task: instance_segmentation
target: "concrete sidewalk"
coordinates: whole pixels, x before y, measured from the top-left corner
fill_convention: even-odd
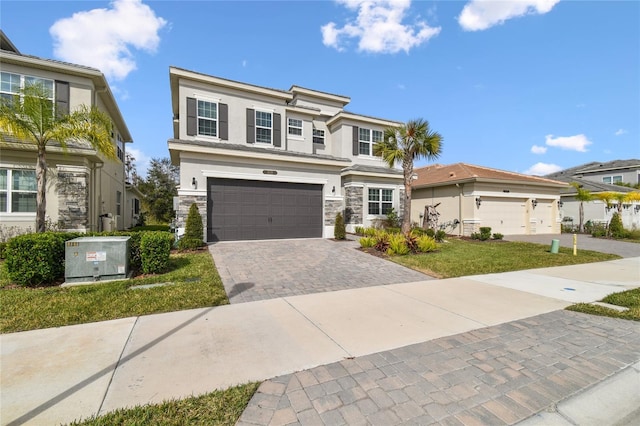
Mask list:
[[[596,300],[612,292],[640,286],[638,274],[639,259],[625,259],[611,262],[524,271],[516,273],[389,285],[291,297],[58,328],[0,335],[2,362],[0,398],[1,424],[57,424],[120,408],[198,394],[253,380],[264,380],[323,365],[400,348],[551,312],[568,306],[578,294],[582,300]],[[640,361],[640,353],[629,353],[634,362]]]

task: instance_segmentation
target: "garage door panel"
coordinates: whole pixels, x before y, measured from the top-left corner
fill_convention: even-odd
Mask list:
[[[526,199],[502,198],[504,199],[483,197],[482,203],[480,209],[482,213],[481,218],[481,226],[491,227],[493,233],[512,234],[521,234],[525,232],[526,228]]]
[[[275,182],[251,181],[209,178],[208,183],[208,223],[207,236],[209,241],[315,237],[322,237],[322,185]]]

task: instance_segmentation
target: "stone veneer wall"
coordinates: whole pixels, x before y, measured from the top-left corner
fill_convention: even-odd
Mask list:
[[[342,200],[325,200],[325,209],[324,226],[333,226],[335,222],[336,214],[343,211],[343,205]]]
[[[186,224],[186,220],[191,206],[195,202],[203,221],[203,240],[206,241],[207,235],[206,236],[207,228],[207,195],[181,195],[179,198],[179,202],[178,211],[176,212],[177,220],[176,226],[179,228],[184,228]]]
[[[405,190],[406,189],[403,188],[399,189],[399,199],[398,216],[400,223],[402,223],[404,215],[404,204],[403,200],[405,196]]]
[[[88,213],[89,204],[88,183],[88,172],[85,170],[63,170],[57,171],[56,186],[56,190],[58,198],[58,224],[60,228],[68,230],[86,230],[89,222]]]
[[[345,224],[363,224],[363,187],[348,186],[344,188],[345,192]]]

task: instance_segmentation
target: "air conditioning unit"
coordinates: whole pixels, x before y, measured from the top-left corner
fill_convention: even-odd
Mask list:
[[[119,280],[129,278],[129,236],[115,236],[111,237],[82,237],[73,239],[66,242],[65,247],[65,285],[103,281]]]

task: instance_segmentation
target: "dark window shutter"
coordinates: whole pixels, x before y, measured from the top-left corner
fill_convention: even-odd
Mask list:
[[[223,140],[228,140],[228,105],[220,103],[218,106],[219,112],[219,138]]]
[[[353,155],[355,156],[359,155],[359,129],[356,125],[352,127],[353,147]]]
[[[281,114],[274,113],[273,116],[273,143],[274,147],[281,147]]]
[[[246,110],[247,120],[247,143],[255,143],[255,113],[254,109],[248,109]]]
[[[195,98],[187,98],[187,135],[193,136],[197,134],[197,102]]]
[[[70,90],[69,83],[61,81],[55,81],[55,99],[56,115],[59,117],[69,114],[70,110],[69,106]]]

